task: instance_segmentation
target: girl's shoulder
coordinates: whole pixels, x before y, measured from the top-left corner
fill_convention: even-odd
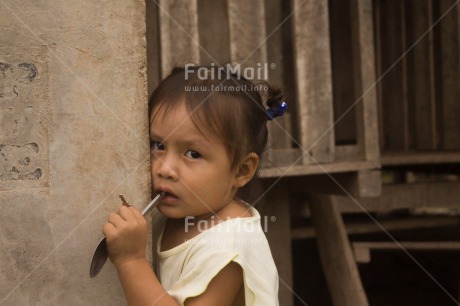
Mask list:
[[[218,218],[227,220],[237,218],[247,218],[256,217],[260,215],[255,208],[249,204],[241,200],[237,199],[227,205],[219,211],[216,215]]]

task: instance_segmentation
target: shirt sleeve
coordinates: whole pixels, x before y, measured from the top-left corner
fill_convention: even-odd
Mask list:
[[[212,279],[225,267],[239,255],[232,248],[233,243],[232,239],[226,241],[220,240],[228,238],[217,239],[214,237],[212,242],[208,240],[204,241],[200,240],[195,242],[195,244],[183,267],[182,272],[177,282],[168,292],[172,296],[176,299],[179,304],[182,306],[187,298],[198,296],[205,292]]]

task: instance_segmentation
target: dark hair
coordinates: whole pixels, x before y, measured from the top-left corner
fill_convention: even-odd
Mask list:
[[[254,152],[261,158],[266,148],[268,135],[267,130],[267,120],[266,107],[271,107],[282,100],[282,95],[280,90],[275,89],[266,82],[254,84],[242,76],[231,72],[228,68],[218,67],[187,66],[174,68],[170,74],[165,78],[155,90],[149,100],[149,106],[150,124],[158,113],[159,108],[163,109],[163,115],[184,101],[194,124],[202,132],[203,127],[212,132],[222,140],[230,159],[232,168],[236,168],[241,160],[249,153]],[[266,101],[264,106],[263,97]],[[151,113],[156,109],[155,114]]]

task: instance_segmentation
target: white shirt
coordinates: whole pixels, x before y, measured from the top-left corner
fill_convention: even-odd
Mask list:
[[[216,224],[208,229],[205,229],[192,239],[166,251],[160,251],[161,241],[166,220],[156,209],[153,219],[153,240],[156,252],[154,259],[154,266],[156,270],[156,274],[164,288],[182,305],[187,298],[197,296],[203,293],[212,279],[228,264],[233,261],[239,264],[243,271],[245,298],[245,304],[253,306],[278,306],[278,275],[267,240],[263,232],[260,222],[260,215],[256,209],[250,206],[251,217],[229,219]],[[188,222],[195,222],[191,218]]]

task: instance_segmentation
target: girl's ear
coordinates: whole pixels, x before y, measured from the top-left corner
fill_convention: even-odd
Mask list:
[[[236,188],[240,188],[247,184],[254,176],[259,164],[259,157],[256,153],[252,152],[251,152],[243,158],[236,171],[235,182],[235,186]]]

